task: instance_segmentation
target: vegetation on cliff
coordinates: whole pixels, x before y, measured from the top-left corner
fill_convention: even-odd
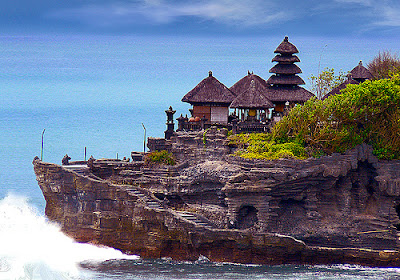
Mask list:
[[[265,159],[268,160],[283,158],[289,158],[304,159],[308,157],[304,146],[299,143],[294,142],[276,143],[270,134],[260,133],[252,133],[250,134],[237,134],[230,137],[230,145],[233,145],[239,148],[235,154],[236,155],[245,158]]]
[[[400,75],[396,74],[389,79],[367,81],[358,85],[348,85],[340,94],[332,96],[324,100],[312,99],[308,101],[303,105],[294,107],[287,116],[274,126],[270,134],[264,136],[258,135],[251,136],[239,135],[231,138],[231,144],[236,144],[240,149],[236,154],[242,157],[272,159],[279,157],[304,158],[308,156],[317,157],[324,154],[330,154],[336,152],[343,152],[363,142],[372,145],[375,155],[381,159],[400,159]]]
[[[154,151],[147,154],[145,158],[145,164],[147,165],[156,164],[171,165],[175,165],[176,161],[173,155],[167,151],[165,150],[161,150],[163,151]]]

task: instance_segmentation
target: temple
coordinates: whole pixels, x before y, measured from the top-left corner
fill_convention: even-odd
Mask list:
[[[315,95],[298,85],[305,84],[302,78],[297,75],[303,71],[294,63],[301,61],[295,54],[299,52],[296,46],[289,42],[286,36],[273,53],[277,55],[271,60],[278,63],[268,71],[273,73],[267,81],[255,74],[250,72],[230,88],[227,87],[215,78],[210,70],[209,76],[203,80],[183,97],[181,101],[189,103],[194,107],[190,110],[191,114],[190,118],[181,116],[178,119],[178,131],[187,131],[204,129],[213,126],[227,127],[235,132],[261,132],[268,131],[273,124],[280,120],[287,110],[297,104],[301,104]]]

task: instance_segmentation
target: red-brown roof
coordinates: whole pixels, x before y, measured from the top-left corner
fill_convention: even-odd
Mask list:
[[[228,105],[234,100],[235,96],[225,85],[220,82],[213,76],[211,70],[208,77],[204,79],[194,88],[185,95],[182,99],[183,102],[187,102],[191,104],[223,104]]]

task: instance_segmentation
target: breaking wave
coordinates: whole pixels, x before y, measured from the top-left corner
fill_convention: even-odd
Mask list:
[[[115,249],[84,244],[76,243],[70,238],[63,234],[58,226],[50,222],[28,203],[27,199],[13,195],[9,195],[0,201],[0,280],[21,279],[19,280],[32,279],[80,279],[79,263],[86,261],[96,261],[100,262],[112,259],[133,259],[138,257],[125,255]]]

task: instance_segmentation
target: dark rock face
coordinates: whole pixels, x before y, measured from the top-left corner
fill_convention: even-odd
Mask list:
[[[36,157],[33,162],[37,180],[46,200],[46,215],[61,225],[63,231],[78,241],[105,245],[145,257],[171,257],[178,260],[194,260],[203,255],[214,261],[268,264],[299,263],[321,264],[336,263],[350,263],[375,266],[400,266],[400,259],[398,230],[400,226],[400,161],[378,161],[372,154],[370,147],[362,145],[344,154],[336,154],[318,159],[262,161],[241,159],[230,155],[230,148],[225,145],[226,133],[222,130],[212,129],[195,135],[186,133],[174,134],[167,144],[178,160],[177,166],[144,166],[143,162],[135,162],[104,160],[91,160],[89,166],[62,166],[42,162]]]

